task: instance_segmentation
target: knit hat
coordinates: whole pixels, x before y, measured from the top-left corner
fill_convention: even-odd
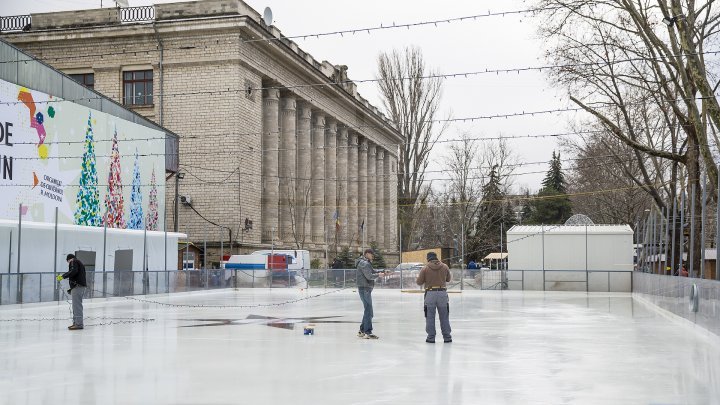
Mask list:
[[[434,252],[428,252],[426,258],[427,256],[427,261],[438,260],[437,254]]]

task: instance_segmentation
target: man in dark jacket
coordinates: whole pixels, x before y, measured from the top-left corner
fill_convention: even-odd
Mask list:
[[[442,334],[445,343],[452,343],[451,330],[449,319],[449,299],[446,287],[446,283],[450,281],[452,277],[447,265],[439,261],[435,252],[429,252],[427,255],[427,265],[422,268],[416,281],[418,285],[425,287],[425,295],[424,302],[426,323],[427,343],[435,343],[435,337],[436,333],[435,324],[435,316],[436,310],[439,315]]]
[[[366,339],[378,339],[378,337],[372,333],[372,324],[373,310],[371,294],[374,287],[375,281],[378,277],[384,277],[386,272],[375,271],[372,267],[371,261],[374,259],[374,251],[371,249],[366,249],[361,257],[357,259],[355,264],[357,269],[356,276],[358,291],[364,308],[364,312],[358,335],[358,337]]]
[[[333,261],[331,266],[333,270],[332,274],[335,281],[335,286],[341,286],[344,278],[343,275],[344,272],[343,267],[343,263],[337,256]]]
[[[73,254],[68,254],[66,258],[69,268],[68,272],[58,276],[57,278],[59,282],[63,279],[69,279],[70,290],[69,291],[72,300],[73,324],[67,328],[70,330],[80,330],[84,328],[83,323],[83,311],[82,300],[87,287],[85,267],[82,262],[76,258]]]

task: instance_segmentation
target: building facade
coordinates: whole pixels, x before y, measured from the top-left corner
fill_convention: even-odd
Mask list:
[[[355,84],[347,79],[347,67],[317,61],[272,26],[267,26],[257,12],[239,0],[204,0],[125,9],[104,9],[38,14],[4,18],[2,37],[83,83],[180,135],[179,149],[180,175],[167,179],[166,223],[189,235],[190,242],[216,250],[219,261],[221,242],[224,254],[271,248],[309,249],[320,260],[347,245],[354,252],[374,242],[391,257],[397,250],[397,158],[402,136],[382,114],[358,94]]]

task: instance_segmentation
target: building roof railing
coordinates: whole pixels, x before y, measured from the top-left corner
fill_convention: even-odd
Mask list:
[[[139,6],[137,7],[118,8],[119,17],[120,23],[139,22],[155,21],[155,8],[152,6]],[[0,32],[28,31],[32,26],[32,15],[17,15],[15,16],[6,16],[0,17]]]
[[[141,6],[137,7],[120,8],[120,22],[134,22],[153,21],[155,18],[155,8],[152,6]]]
[[[8,16],[0,17],[0,32],[15,31],[21,31],[28,30],[31,25],[31,15],[18,15],[16,16]]]

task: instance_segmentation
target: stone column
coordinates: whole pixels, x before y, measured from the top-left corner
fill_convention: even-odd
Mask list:
[[[325,241],[325,223],[324,208],[325,202],[325,148],[325,115],[321,112],[316,112],[313,114],[312,141],[312,182],[311,193],[312,213],[311,230],[313,243],[322,245]]]
[[[376,163],[376,200],[377,204],[376,211],[376,239],[380,249],[385,249],[385,222],[384,218],[385,212],[385,197],[384,188],[388,178],[384,174],[384,165],[385,150],[378,148]]]
[[[358,185],[358,222],[364,229],[360,235],[360,239],[363,249],[368,247],[367,242],[367,195],[368,191],[367,186],[368,148],[368,144],[367,139],[363,139],[360,144],[359,150],[358,167],[358,176],[359,180]],[[363,232],[365,237],[363,241],[363,233]]]
[[[340,235],[336,235],[337,209],[337,151],[336,147],[337,143],[337,126],[336,121],[332,118],[328,117],[326,120],[325,133],[325,181],[324,185],[325,189],[325,210],[324,210],[327,227],[327,240],[328,244],[336,245]]]
[[[291,207],[295,202],[296,157],[296,101],[293,95],[284,95],[280,101],[280,151],[279,155],[280,181],[280,185],[279,189],[280,195],[280,216],[279,220],[280,224],[280,229],[279,236],[281,241],[286,244],[295,242],[293,230],[294,224],[294,220]]]
[[[297,152],[296,171],[297,175],[295,201],[294,207],[295,230],[298,243],[302,246],[310,242],[312,238],[311,227],[310,223],[312,214],[310,210],[311,196],[311,150],[312,146],[311,141],[311,106],[307,102],[299,101],[297,111]]]
[[[278,202],[279,194],[278,161],[279,128],[278,105],[279,91],[276,89],[263,90],[263,104],[262,117],[263,121],[262,152],[262,213],[261,225],[262,235],[261,237],[263,242],[270,242],[272,233],[277,234],[278,228]]]
[[[366,221],[367,243],[369,247],[370,242],[376,241],[376,233],[377,229],[376,224],[376,206],[377,202],[376,197],[376,160],[377,146],[372,143],[369,147],[367,163],[367,170],[368,174],[367,179],[367,187],[368,191],[367,196],[367,223]]]
[[[347,214],[348,198],[348,129],[343,126],[338,129],[337,152],[337,209],[339,216],[341,229],[337,239],[341,245],[347,245],[348,239],[348,218]]]
[[[350,246],[355,246],[359,245],[358,241],[360,237],[358,226],[358,135],[353,132],[349,132],[348,155],[348,242]]]
[[[385,218],[386,222],[385,231],[385,242],[391,252],[398,251],[397,232],[398,232],[397,221],[397,184],[396,161],[394,156],[387,154],[384,160],[384,173],[387,180],[385,184]]]

